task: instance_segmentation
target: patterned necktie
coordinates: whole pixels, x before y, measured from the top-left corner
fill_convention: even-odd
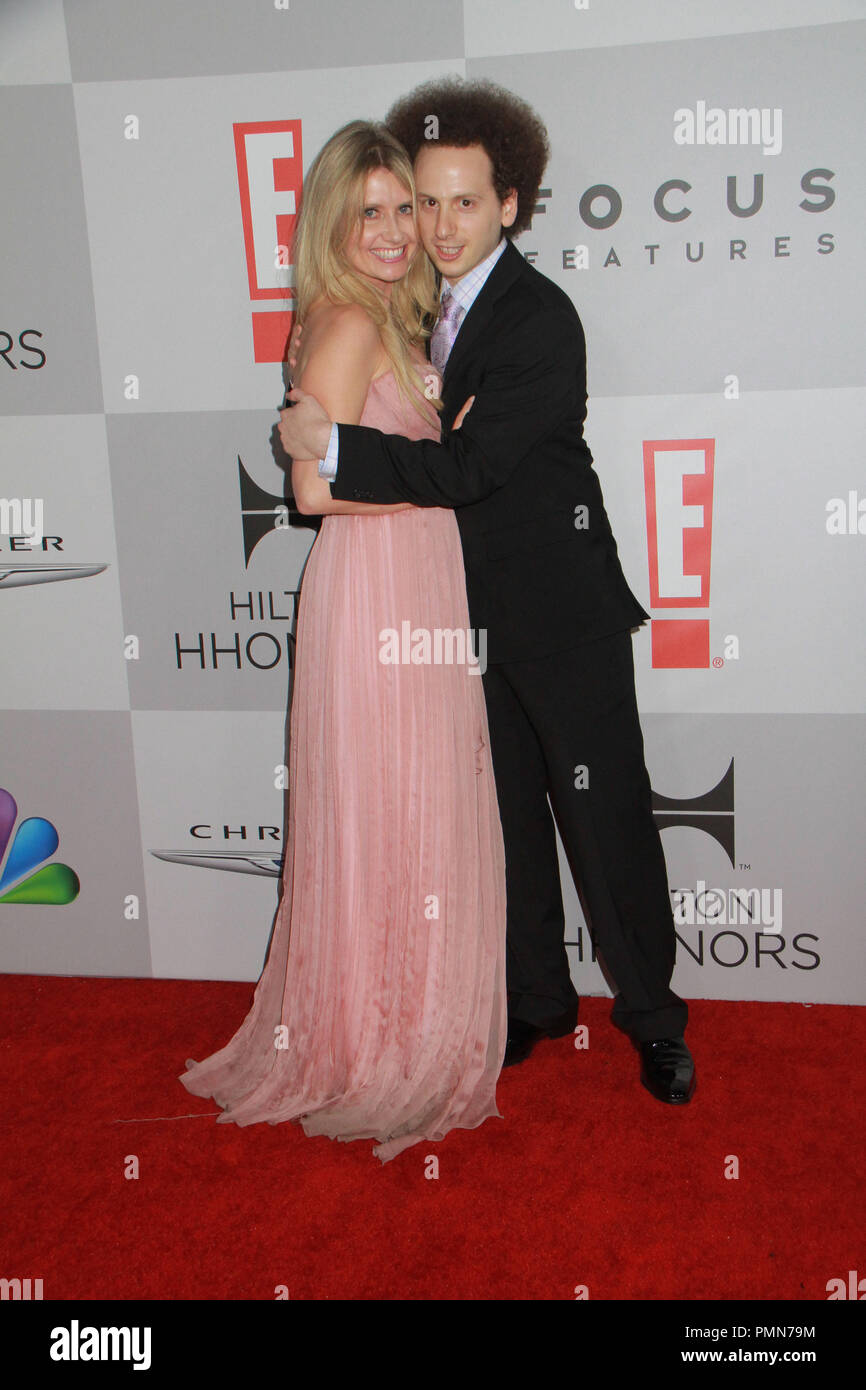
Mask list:
[[[450,290],[446,288],[441,297],[440,314],[431,336],[430,345],[431,363],[442,376],[458,331],[459,323],[463,313],[462,307]]]

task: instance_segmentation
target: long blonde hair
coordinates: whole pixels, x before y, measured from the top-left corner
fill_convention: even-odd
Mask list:
[[[379,168],[387,169],[410,191],[413,211],[417,219],[417,199],[411,162],[405,150],[383,124],[357,119],[338,130],[321,149],[306,174],[293,244],[298,318],[302,323],[312,304],[323,297],[337,304],[360,303],[376,324],[400,392],[405,399],[426,400],[441,409],[439,395],[431,396],[429,386],[423,393],[411,364],[410,348],[420,346],[429,336],[438,311],[438,297],[435,270],[420,245],[407,274],[394,284],[387,300],[348,261],[344,248],[356,224],[362,224],[367,174]]]

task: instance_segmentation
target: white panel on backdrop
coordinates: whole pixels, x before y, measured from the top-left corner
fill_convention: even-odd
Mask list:
[[[819,6],[812,0],[708,0],[617,0],[531,0],[464,0],[467,58],[486,55],[541,52],[634,44],[650,45],[662,41],[824,24],[860,18],[866,16],[866,0],[823,0]]]
[[[866,390],[745,392],[736,400],[701,395],[592,398],[585,427],[628,583],[655,621],[698,614],[710,624],[710,660],[706,669],[653,669],[647,624],[635,642],[637,692],[640,710],[748,713],[864,713],[864,652],[857,619],[866,582],[866,514],[860,534],[833,534],[828,531],[828,503],[854,492],[866,502],[862,468],[852,444],[866,432]],[[709,604],[703,609],[652,608],[648,578],[647,495],[643,464],[643,441],[707,438],[715,441]],[[670,539],[676,543],[680,514],[674,508]]]
[[[0,533],[0,645],[4,653],[0,709],[129,709],[129,698],[111,480],[103,415],[0,416],[0,498],[42,501],[42,537]]]
[[[132,716],[139,779],[144,867],[150,913],[153,974],[164,977],[256,980],[261,971],[278,900],[278,882],[268,861],[282,853],[286,793],[275,786],[275,770],[287,756],[285,718],[278,714],[137,712]],[[231,856],[242,853],[260,857],[262,873],[239,872]],[[198,856],[201,866],[188,862]],[[222,861],[228,868],[211,867]]]
[[[62,0],[2,0],[0,7],[0,85],[61,83],[70,81],[71,74]]]
[[[862,125],[862,54],[866,45],[866,22],[623,47],[470,60],[467,75],[496,80],[532,103],[548,126],[552,150],[539,212],[519,243],[538,269],[562,286],[578,307],[587,334],[589,395],[672,394],[721,390],[732,375],[742,391],[862,385],[866,353],[866,316],[850,287],[862,279],[860,250],[866,207],[863,161],[850,156],[852,133]],[[691,143],[678,143],[676,112],[705,109],[725,111],[724,144],[701,142],[705,121]],[[764,110],[769,122],[727,127],[727,111]]]

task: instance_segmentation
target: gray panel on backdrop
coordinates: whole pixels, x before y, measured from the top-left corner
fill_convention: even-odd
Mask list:
[[[845,1003],[862,1002],[866,963],[866,944],[860,927],[866,883],[862,846],[866,838],[866,811],[862,791],[866,776],[866,745],[859,716],[649,716],[643,718],[647,763],[654,791],[672,801],[692,803],[672,816],[661,832],[679,937],[673,988],[686,998],[766,999]],[[579,993],[609,993],[599,966],[591,961],[591,944],[565,859],[560,849],[570,963]],[[698,803],[725,775],[733,759],[731,806],[717,817],[730,822],[730,834],[721,835]],[[733,864],[724,846],[735,844]]]
[[[64,904],[38,901],[0,904],[0,947],[3,971],[51,975],[148,976],[152,973],[135,770],[129,712],[61,710],[49,713],[19,710],[3,714],[4,744],[0,784],[17,802],[17,826],[30,817],[49,821],[60,840],[49,862],[64,864],[79,878],[80,892]]]
[[[2,304],[0,324],[4,354],[0,362],[0,414],[84,413],[103,409],[92,287],[90,254],[71,86],[0,86],[0,126],[5,134],[0,146],[0,187],[2,191]]]
[[[136,0],[77,0],[65,9],[73,78],[76,82],[156,77],[194,77],[208,74],[274,72],[451,57],[463,59],[463,0],[375,0],[374,5],[340,0],[289,0],[279,9],[273,3],[239,4],[233,0],[149,0],[145,6]]]
[[[301,573],[315,536],[314,519],[294,512],[284,498],[292,496],[286,470],[275,463],[274,448],[285,462],[275,430],[276,413],[224,412],[217,414],[161,414],[107,417],[109,448],[113,462],[116,527],[122,556],[121,582],[126,628],[140,637],[142,657],[128,667],[132,708],[285,710],[293,664],[294,638]]]

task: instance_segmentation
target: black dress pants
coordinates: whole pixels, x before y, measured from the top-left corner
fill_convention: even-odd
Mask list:
[[[593,941],[616,990],[611,1020],[638,1041],[682,1035],[688,1020],[687,1004],[670,990],[676,943],[665,861],[651,806],[651,791],[635,695],[631,631],[625,630],[544,658],[490,665],[483,675],[495,778],[505,846],[507,902],[507,981],[510,1015],[541,1027],[577,1005],[564,943],[564,915],[551,807],[586,914]]]

